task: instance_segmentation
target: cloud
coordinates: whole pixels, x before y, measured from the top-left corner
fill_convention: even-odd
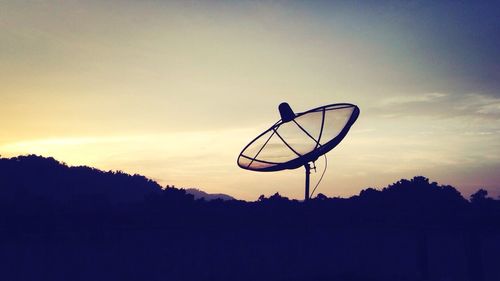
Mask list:
[[[418,95],[404,95],[394,96],[380,100],[377,106],[384,107],[400,106],[402,105],[420,103],[427,103],[439,101],[441,99],[445,98],[449,94],[441,93],[425,93]]]
[[[416,117],[440,119],[453,118],[462,118],[483,119],[488,120],[493,123],[500,123],[497,121],[500,116],[500,98],[493,97],[488,95],[474,93],[462,94],[434,93],[424,93],[417,95],[406,95],[394,96],[383,99],[368,108],[369,112],[377,116],[387,118],[395,118]]]

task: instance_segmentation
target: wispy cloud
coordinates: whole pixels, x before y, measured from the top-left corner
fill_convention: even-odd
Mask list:
[[[389,118],[400,118],[418,116],[425,118],[446,118],[469,117],[476,119],[489,119],[493,122],[500,117],[500,98],[490,96],[476,93],[460,94],[436,93],[424,93],[419,95],[406,95],[394,96],[383,99],[376,103],[371,105],[369,109],[374,115]]]
[[[441,93],[425,93],[418,95],[403,95],[395,96],[380,100],[378,106],[394,106],[408,104],[417,103],[421,103],[434,102],[444,98],[449,94]]]

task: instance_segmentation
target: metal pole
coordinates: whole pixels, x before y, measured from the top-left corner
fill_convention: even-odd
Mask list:
[[[309,163],[306,163],[304,166],[306,171],[305,184],[305,201],[308,201],[309,199],[309,195],[310,177],[310,170],[311,168]]]

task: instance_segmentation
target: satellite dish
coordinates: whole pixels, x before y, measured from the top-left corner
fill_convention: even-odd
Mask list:
[[[239,167],[249,170],[262,172],[279,171],[287,169],[294,169],[304,166],[306,170],[305,199],[309,200],[309,178],[311,166],[318,158],[334,148],[340,143],[358,117],[360,110],[356,105],[345,103],[332,104],[315,108],[301,113],[294,113],[289,104],[284,102],[279,105],[281,119],[249,143],[241,152],[237,161]]]

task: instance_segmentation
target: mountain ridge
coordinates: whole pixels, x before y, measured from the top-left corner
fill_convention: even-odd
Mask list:
[[[206,200],[210,201],[219,199],[225,201],[232,200],[236,200],[235,198],[229,195],[221,193],[208,193],[204,191],[197,188],[185,188],[186,192],[193,195],[195,200],[204,198]]]

